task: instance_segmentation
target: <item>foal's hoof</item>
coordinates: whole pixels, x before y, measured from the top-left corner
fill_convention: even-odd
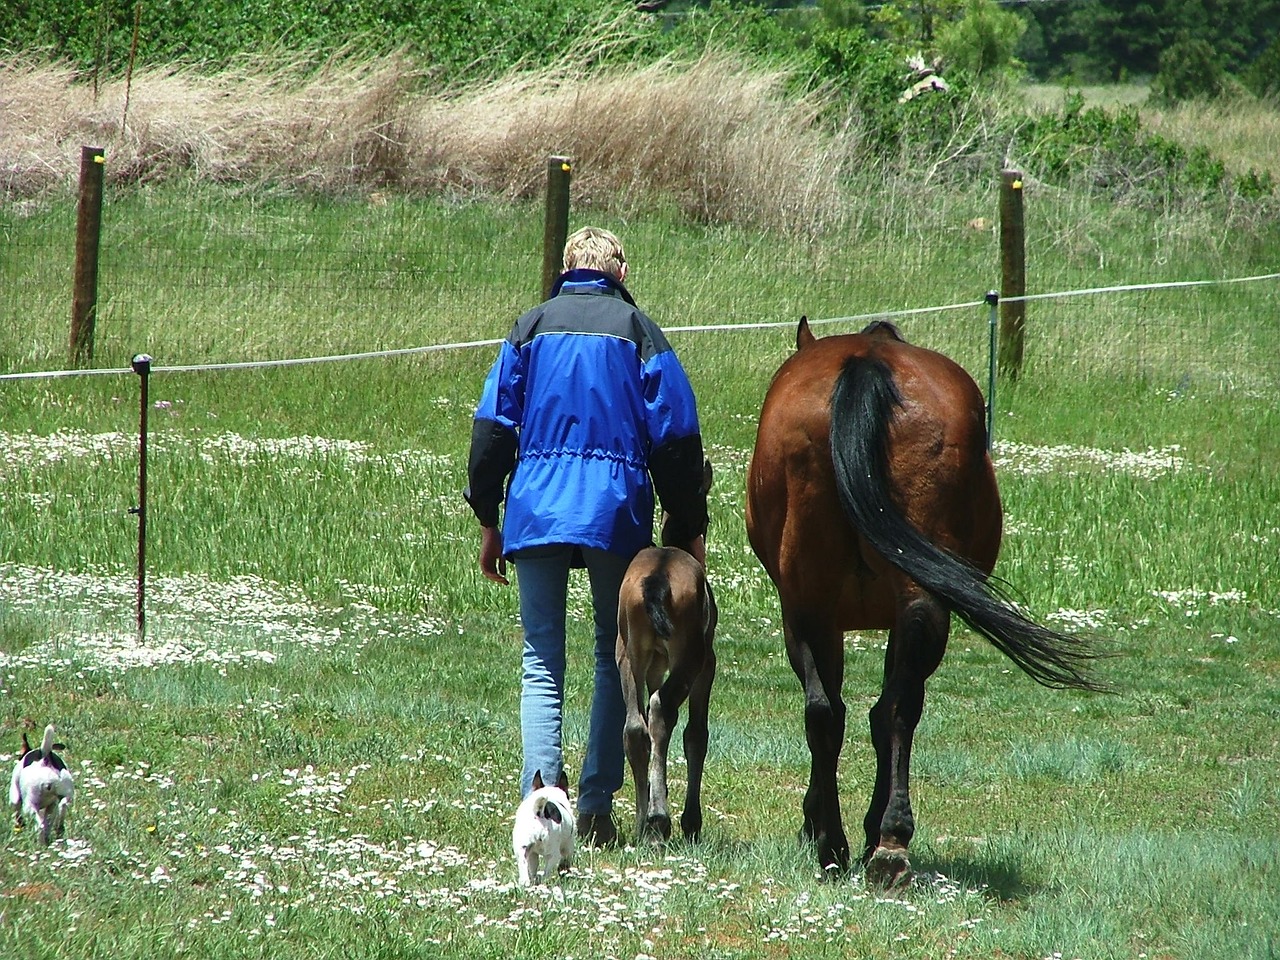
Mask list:
[[[887,890],[898,888],[910,883],[912,876],[911,866],[905,849],[880,846],[875,851],[865,864],[865,876],[867,885]]]

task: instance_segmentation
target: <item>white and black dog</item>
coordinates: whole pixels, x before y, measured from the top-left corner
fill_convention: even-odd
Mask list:
[[[575,847],[575,827],[573,811],[567,793],[568,781],[563,769],[555,785],[544,785],[540,771],[535,773],[532,792],[521,802],[517,810],[512,836],[512,846],[517,863],[520,886],[528,886],[548,879],[571,866]]]
[[[65,745],[54,742],[55,728],[51,724],[45,729],[41,748],[31,750],[25,731],[22,735],[22,751],[14,767],[10,787],[10,802],[14,811],[16,827],[22,827],[24,811],[35,817],[40,827],[41,840],[48,845],[52,836],[63,837],[65,816],[74,798],[74,786],[71,773],[54,749],[66,750]]]

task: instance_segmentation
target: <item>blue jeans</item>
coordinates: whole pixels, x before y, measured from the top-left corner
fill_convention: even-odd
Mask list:
[[[562,732],[566,653],[566,604],[568,577],[575,546],[559,545],[523,551],[514,558],[524,634],[521,721],[523,750],[522,797],[530,792],[534,773],[540,771],[544,782],[554,783],[563,767]],[[581,548],[590,581],[594,616],[595,654],[594,686],[587,745],[580,775],[576,805],[579,814],[611,814],[613,797],[622,785],[624,768],[623,733],[625,710],[616,656],[618,592],[630,559],[596,549]]]

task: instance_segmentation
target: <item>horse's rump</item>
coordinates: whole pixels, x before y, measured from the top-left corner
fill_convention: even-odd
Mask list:
[[[781,365],[766,396],[748,477],[747,523],[752,545],[788,605],[830,614],[840,629],[887,629],[893,624],[896,575],[886,556],[848,516],[837,481],[835,443],[847,471],[877,470],[878,487],[891,505],[927,538],[988,572],[994,564],[1001,532],[1000,502],[986,447],[982,396],[964,370],[942,355],[884,335],[843,335],[816,340],[802,328],[801,348]]]

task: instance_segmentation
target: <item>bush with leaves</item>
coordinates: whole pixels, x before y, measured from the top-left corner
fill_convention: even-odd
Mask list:
[[[1120,199],[1163,202],[1186,196],[1205,196],[1226,191],[1251,200],[1274,193],[1272,177],[1252,171],[1242,177],[1228,178],[1224,164],[1203,147],[1188,149],[1168,138],[1143,131],[1136,107],[1126,107],[1113,114],[1100,107],[1085,108],[1083,95],[1071,92],[1061,110],[1023,122],[1013,135],[1027,170],[1043,180],[1063,185],[1080,184]]]
[[[796,30],[785,27],[762,7],[754,4],[731,3],[726,0],[713,0],[706,8],[692,8],[669,29],[661,28],[651,42],[651,53],[698,57],[710,46],[733,49],[770,64],[794,62],[806,41]]]
[[[1226,86],[1226,75],[1217,58],[1214,48],[1205,39],[1184,37],[1162,51],[1159,58],[1159,70],[1151,84],[1151,96],[1156,102],[1167,105],[1195,99],[1213,99],[1222,95]]]
[[[425,7],[410,0],[149,0],[102,0],[94,6],[79,0],[26,0],[20,3],[0,3],[0,50],[43,51],[54,59],[68,61],[81,70],[122,74],[131,57],[136,22],[138,64],[187,63],[218,69],[245,55],[286,51],[323,57],[344,49],[375,53],[403,47],[419,60],[428,74],[450,83],[499,72],[519,62],[546,63],[562,54],[605,16],[617,15],[607,0],[454,0]]]
[[[1233,178],[1232,185],[1233,192],[1242,199],[1249,200],[1257,200],[1275,195],[1276,191],[1275,179],[1269,171],[1258,171],[1252,168],[1245,173],[1237,175]]]
[[[1260,98],[1280,99],[1280,37],[1273,39],[1242,75],[1242,80],[1247,89]]]
[[[967,0],[962,17],[945,23],[937,29],[937,48],[948,67],[961,70],[976,81],[996,82],[1015,79],[1022,67],[1013,52],[1026,29],[1026,23],[1015,14],[1001,9],[993,0]]]

